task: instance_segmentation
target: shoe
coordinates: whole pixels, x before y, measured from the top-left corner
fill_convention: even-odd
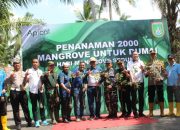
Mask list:
[[[7,116],[5,115],[6,116],[2,116],[0,117],[1,119],[1,125],[3,129],[4,130],[10,130],[7,126]]]
[[[66,119],[63,119],[64,124],[65,123],[69,123],[70,122]]]
[[[86,118],[84,117],[79,118],[83,121],[86,121]]]
[[[139,117],[145,117],[147,116],[142,113],[139,113]]]
[[[37,121],[36,120],[35,125],[36,128],[40,127],[40,125],[39,121]]]
[[[21,130],[21,125],[19,123],[16,127],[16,130]]]
[[[98,116],[94,119],[98,119],[96,120],[101,119],[103,118],[100,116]]]
[[[46,121],[48,120],[44,120],[42,123],[42,125],[46,126],[50,124]]]
[[[111,115],[109,115],[105,118],[112,118],[114,116]]]
[[[76,122],[80,122],[81,121],[79,117],[78,119],[77,117]]]
[[[134,114],[134,118],[138,118],[139,117],[138,114]]]
[[[119,116],[119,118],[123,118],[127,115],[124,113],[123,113]]]
[[[126,116],[126,118],[131,116],[131,113],[126,113],[125,118]]]
[[[27,127],[32,127],[32,122],[28,122],[27,125]]]
[[[90,117],[91,118],[87,119],[91,121],[94,120],[94,117]]]

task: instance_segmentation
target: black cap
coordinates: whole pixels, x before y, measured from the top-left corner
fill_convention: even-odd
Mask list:
[[[170,54],[166,57],[169,59],[174,59],[176,57],[172,54]]]
[[[106,60],[105,64],[106,62],[106,64],[111,63],[113,62],[109,59],[107,60]]]
[[[123,60],[119,59],[115,62],[118,64],[123,64],[125,62]]]

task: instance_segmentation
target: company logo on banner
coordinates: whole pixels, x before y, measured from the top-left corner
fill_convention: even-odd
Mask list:
[[[152,33],[155,37],[159,38],[163,37],[165,32],[164,31],[163,23],[161,22],[153,22],[152,25]]]
[[[26,26],[22,28],[22,32],[23,68],[24,69],[30,68],[32,59],[35,58],[39,59],[41,67],[41,69],[45,70],[48,61],[54,61],[57,67],[62,66],[64,62],[69,62],[71,66],[71,70],[77,67],[80,61],[84,61],[89,65],[89,58],[94,57],[98,60],[98,64],[102,67],[104,67],[104,64],[107,59],[111,59],[115,63],[117,59],[121,59],[126,62],[130,60],[132,56],[133,51],[137,51],[139,54],[142,61],[147,62],[149,55],[149,51],[154,48],[158,54],[158,58],[165,60],[170,51],[170,47],[168,34],[167,27],[167,22],[164,20],[133,20],[131,21],[109,21],[91,22],[87,22],[67,24],[51,25],[37,26]],[[156,37],[161,37],[161,39],[157,39]]]

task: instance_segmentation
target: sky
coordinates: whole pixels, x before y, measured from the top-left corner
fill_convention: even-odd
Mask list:
[[[60,0],[42,0],[42,2],[33,5],[29,5],[28,8],[22,7],[14,7],[13,6],[12,11],[15,15],[15,17],[23,17],[27,11],[33,14],[34,16],[34,18],[42,19],[45,23],[50,24],[72,23],[74,23],[77,19],[74,9],[75,10],[82,10],[83,0],[74,0],[74,4],[72,5],[67,5],[63,3],[60,2]],[[121,13],[125,13],[125,14],[130,16],[129,20],[151,19],[160,19],[161,17],[160,11],[158,10],[156,6],[152,4],[151,0],[135,0],[137,1],[135,6],[129,5],[129,3],[124,0],[119,0],[120,10],[121,8]],[[105,10],[102,15],[103,18],[107,18],[108,16],[107,11],[108,13],[108,9],[106,7]],[[113,20],[119,20],[119,15],[118,17],[114,11],[113,12]],[[100,4],[99,1],[101,0],[94,0],[96,4]]]

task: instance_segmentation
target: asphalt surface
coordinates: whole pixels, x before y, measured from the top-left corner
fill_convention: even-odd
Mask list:
[[[154,115],[156,116],[152,117],[158,120],[156,123],[148,124],[135,125],[129,126],[123,126],[110,128],[106,128],[90,129],[87,130],[180,130],[180,118],[172,117],[159,117],[159,110],[154,110]],[[38,128],[32,127],[26,127],[26,124],[22,110],[21,109],[20,115],[22,118],[22,130],[44,130],[44,129],[48,130],[52,130],[53,125],[46,126],[42,126]],[[11,130],[15,130],[16,128],[14,122],[12,110],[12,108],[10,104],[8,104],[8,125]],[[167,110],[166,108],[165,113],[168,113],[168,109]],[[143,112],[146,114],[148,114],[148,111]],[[60,130],[63,130],[63,128],[60,128]]]

